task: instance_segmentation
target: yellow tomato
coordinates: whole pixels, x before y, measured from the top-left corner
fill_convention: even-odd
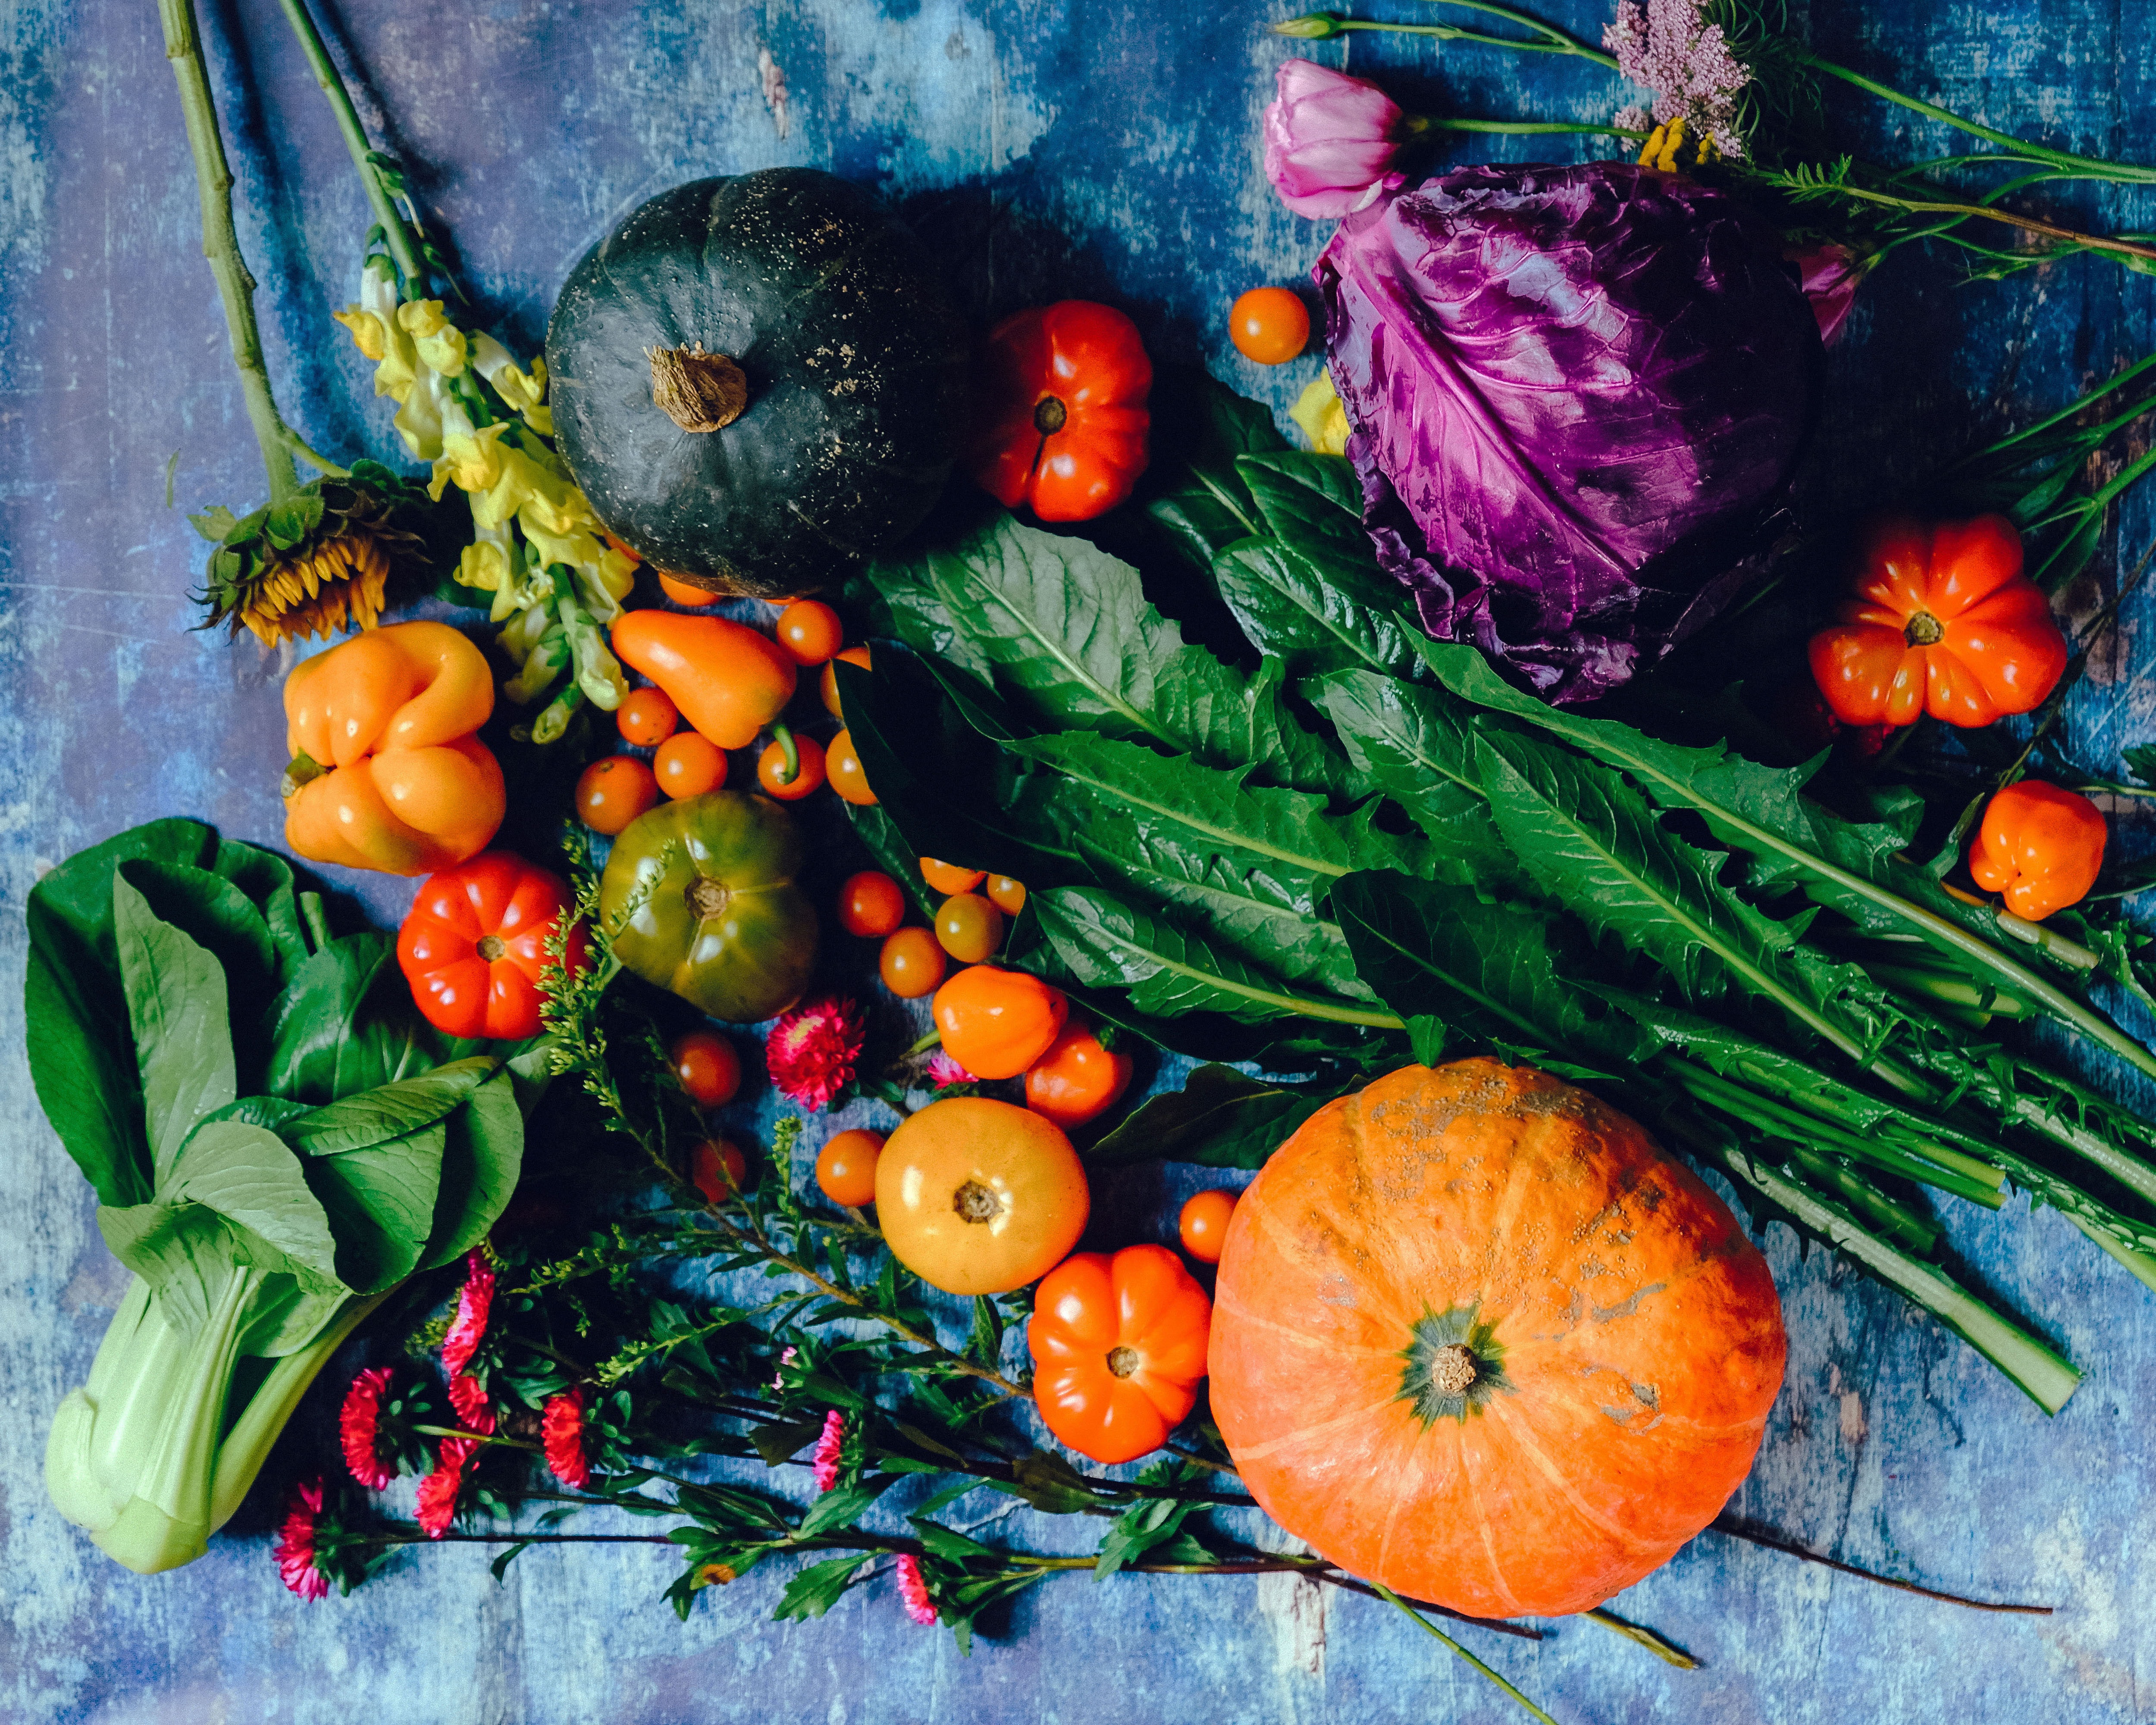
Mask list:
[[[905,1121],[888,1138],[876,1163],[875,1195],[879,1220],[891,1251],[908,1270],[938,1289],[962,1296],[1012,1291],[1036,1280],[1067,1255],[1083,1232],[1090,1211],[1090,1194],[1081,1162],[1061,1129],[1027,1110],[983,1097],[958,1097],[932,1102]]]

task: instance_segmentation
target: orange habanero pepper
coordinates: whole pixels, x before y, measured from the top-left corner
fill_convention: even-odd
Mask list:
[[[1925,712],[1959,727],[1979,726],[2034,709],[2050,694],[2065,670],[2069,651],[2042,591],[2022,574],[2022,541],[2003,516],[1988,515],[1967,521],[1926,523],[1903,516],[1875,521],[1862,539],[1855,590],[1839,608],[1835,624],[1813,635],[1808,654],[1817,685],[1835,717],[1845,724],[1907,726]]]
[[[946,1052],[974,1077],[994,1081],[1018,1076],[1044,1055],[1063,1029],[1068,1013],[1067,999],[1060,992],[1027,973],[977,963],[957,972],[935,993],[932,1012]]]
[[[2100,871],[2107,837],[2105,818],[2089,798],[2045,782],[2023,779],[1995,793],[1988,804],[1968,862],[1972,876],[1984,890],[2001,893],[2010,911],[2033,922],[2080,901],[2093,886]]]
[[[1194,1404],[1196,1384],[1206,1373],[1211,1303],[1204,1291],[1172,1251],[1160,1245],[1142,1244],[1114,1254],[1081,1253],[1066,1259],[1039,1283],[1027,1332],[1037,1404],[1043,1420],[1062,1443],[1093,1460],[1111,1464],[1130,1461],[1160,1447]]]
[[[725,619],[646,608],[626,612],[612,626],[611,646],[621,661],[652,680],[673,701],[681,717],[697,732],[723,750],[744,749],[775,720],[795,692],[797,667],[776,642],[752,628]]]
[[[474,735],[492,713],[493,675],[480,650],[454,629],[439,622],[415,621],[369,630],[297,665],[283,689],[292,762],[285,780],[286,843],[309,860],[405,875],[428,874],[460,864],[485,849],[502,822],[506,804],[503,778],[492,754]]]

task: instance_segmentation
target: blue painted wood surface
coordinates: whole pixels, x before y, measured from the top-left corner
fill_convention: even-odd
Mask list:
[[[765,1577],[706,1592],[685,1626],[657,1602],[667,1560],[639,1547],[531,1553],[495,1587],[475,1548],[418,1553],[350,1599],[305,1606],[281,1589],[258,1528],[177,1574],[140,1579],[107,1563],[45,1502],[40,1461],[50,1410],[84,1373],[124,1280],[95,1235],[90,1196],[36,1112],[21,1054],[22,902],[38,867],[136,820],[185,812],[247,839],[277,839],[280,662],[189,630],[204,555],[180,511],[256,501],[261,483],[199,247],[195,193],[152,7],[103,0],[12,0],[0,12],[0,1717],[28,1721],[1498,1721],[1520,1717],[1490,1688],[1385,1608],[1282,1579],[1054,1582],[1022,1598],[1003,1635],[962,1661],[947,1635],[916,1630],[880,1586],[808,1625],[773,1625]],[[1229,349],[1221,310],[1243,286],[1300,278],[1324,236],[1270,197],[1253,140],[1284,47],[1254,28],[1291,7],[1094,0],[804,0],[798,5],[349,2],[331,28],[373,128],[408,162],[501,334],[529,352],[566,269],[614,216],[679,179],[785,162],[814,162],[882,187],[939,245],[976,313],[1075,294],[1127,305],[1159,356],[1204,361],[1238,387],[1285,405],[1315,362],[1265,374]],[[1774,1229],[1768,1244],[1790,1322],[1789,1376],[1739,1513],[1846,1559],[1968,1593],[2056,1604],[2051,1619],[1986,1617],[1884,1590],[1708,1534],[1613,1604],[1706,1661],[1679,1674],[1588,1624],[1562,1623],[1537,1647],[1479,1636],[1475,1645],[1565,1722],[2125,1722],[2156,1713],[2156,1497],[2147,1485],[2156,1392],[2156,1306],[2052,1214],[1983,1221],[1947,1201],[1954,1241],[1977,1278],[2089,1369],[2071,1406],[2048,1422],[1969,1351],[1899,1301]],[[1820,480],[1861,503],[1971,428],[2048,408],[2149,346],[2151,281],[2087,262],[1967,288],[1950,259],[1903,254],[1866,289],[1835,363]],[[204,20],[274,375],[294,423],[335,455],[394,455],[362,364],[323,314],[350,297],[366,215],[328,118],[269,0],[205,0]],[[2046,0],[1820,0],[1808,9],[1817,45],[1988,121],[2067,146],[2156,160],[2156,34],[2144,10]],[[1601,120],[1624,96],[1599,69],[1389,39],[1356,41],[1353,69],[1383,74],[1410,109]],[[2156,733],[2142,671],[2154,601],[2138,601],[2070,711],[2072,748],[2095,768]],[[1952,147],[1938,127],[1851,98],[1848,123],[1904,159]],[[2123,229],[2156,227],[2147,198],[2065,191],[2051,207]],[[1140,1219],[1201,1181],[1147,1171],[1116,1179],[1107,1207]],[[1547,14],[1593,38],[1605,16],[1590,0],[1553,0]],[[2148,502],[2128,500],[2121,542],[2138,552],[2153,531]],[[378,916],[402,909],[398,886],[349,882]],[[784,74],[784,126],[766,96],[765,59]],[[320,1440],[321,1395],[300,1424]]]

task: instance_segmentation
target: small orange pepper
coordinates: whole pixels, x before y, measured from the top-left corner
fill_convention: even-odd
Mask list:
[[[286,843],[309,860],[406,875],[429,874],[464,862],[484,850],[501,825],[506,804],[502,776],[494,757],[474,735],[492,714],[492,675],[481,651],[452,627],[417,620],[370,630],[303,662],[290,673],[283,690],[291,762],[285,779]]]
[[[797,672],[793,661],[769,638],[743,624],[718,617],[688,615],[653,608],[627,611],[613,625],[610,644],[621,661],[660,686],[692,729],[723,750],[746,748],[778,716],[794,693]]]
[[[1065,1260],[1040,1281],[1027,1332],[1038,1409],[1050,1431],[1068,1447],[1097,1461],[1115,1465],[1160,1448],[1194,1404],[1197,1383],[1206,1375],[1211,1301],[1174,1253],[1160,1245],[1140,1244],[1114,1254],[1079,1253]]]
[[[980,1079],[999,1080],[1019,1076],[1045,1054],[1060,1033],[1067,1019],[1068,1004],[1062,993],[1027,973],[978,963],[958,971],[936,992],[932,1012],[946,1052],[969,1073]]]
[[[1995,793],[1988,804],[1968,862],[1971,875],[1984,890],[2000,893],[2011,912],[2033,922],[2080,901],[2093,886],[2101,869],[2107,837],[2106,819],[2089,798],[2042,781],[2023,779]]]

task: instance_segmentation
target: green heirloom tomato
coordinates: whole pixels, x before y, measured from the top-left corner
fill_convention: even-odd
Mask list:
[[[793,880],[802,860],[802,844],[790,816],[763,796],[721,790],[663,804],[638,817],[616,839],[602,880],[600,911],[617,957],[629,971],[680,996],[714,1019],[739,1024],[764,1019],[793,1006],[808,984],[818,952],[818,922],[812,903]]]

